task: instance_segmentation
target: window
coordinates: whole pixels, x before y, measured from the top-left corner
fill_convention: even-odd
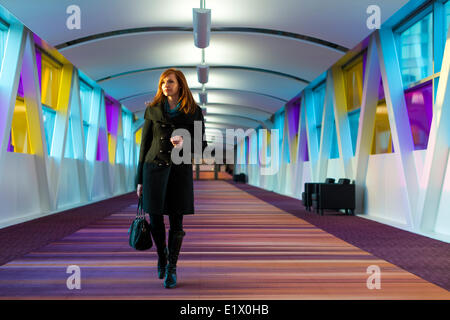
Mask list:
[[[429,81],[420,86],[417,86],[405,92],[405,98],[407,109],[415,150],[419,150],[426,149],[428,141],[433,113],[433,88],[432,81]]]
[[[335,120],[334,111],[332,108],[330,108],[332,113],[332,137],[331,144],[330,157],[328,158],[332,159],[339,158],[339,150],[337,137],[336,124]]]
[[[385,101],[378,104],[376,110],[374,132],[371,151],[371,154],[391,153],[394,152],[393,148],[392,139],[389,120],[388,115],[387,107]]]
[[[122,126],[123,130],[124,152],[124,157],[125,157],[124,161],[126,166],[128,166],[132,165],[131,153],[131,149],[130,148],[133,143],[133,131],[132,133],[133,127],[132,129],[133,121],[133,116],[131,113],[124,109],[122,109]]]
[[[61,78],[62,65],[49,55],[45,51],[39,50],[40,55],[37,55],[37,60],[41,59],[41,100],[42,104],[57,111],[57,106],[59,90]],[[39,60],[38,63],[39,66]]]
[[[73,127],[72,123],[73,121],[72,117],[69,117],[67,132],[66,140],[64,157],[67,158],[74,158],[74,151],[73,132]]]
[[[53,110],[44,106],[42,108],[43,115],[43,119],[45,135],[46,140],[47,144],[47,151],[50,156],[54,129],[56,114],[57,113]]]
[[[445,38],[446,38],[448,31],[450,23],[450,1],[447,1],[444,6],[445,14],[445,35],[444,33]]]
[[[345,87],[346,88],[347,108],[349,124],[353,150],[353,155],[355,155],[360,113],[361,109],[363,86],[363,55],[361,54],[350,63],[343,68]]]
[[[278,145],[279,143],[279,163],[281,163],[282,151],[283,134],[284,130],[284,124],[285,112],[283,107],[282,112],[280,112],[276,113],[274,119],[274,129],[278,130],[279,137]]]
[[[109,159],[111,163],[115,163],[115,158],[117,146],[117,133],[119,121],[120,104],[111,98],[105,97],[106,124],[107,132],[108,145],[108,149]]]
[[[320,143],[322,124],[322,118],[324,106],[326,89],[326,85],[324,81],[323,83],[314,89],[313,88],[314,107],[316,124],[317,138],[318,139],[317,144],[320,149]]]
[[[8,28],[7,24],[0,20],[0,70],[1,70],[3,63],[3,59],[6,47],[6,42],[8,34]]]
[[[90,114],[92,103],[93,88],[80,78],[80,92],[81,110],[83,122],[83,128],[85,144],[85,147],[87,147],[88,130],[90,125]]]
[[[412,83],[417,82],[433,74],[433,13],[431,12],[408,28],[399,34],[399,47],[400,61],[403,83],[406,88]]]
[[[29,131],[28,126],[28,122],[26,110],[26,106],[24,101],[22,97],[17,97],[13,115],[12,123],[11,128],[10,144],[8,147],[8,151],[20,153],[25,153],[32,154]]]

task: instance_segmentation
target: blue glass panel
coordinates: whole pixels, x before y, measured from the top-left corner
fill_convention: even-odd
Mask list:
[[[47,151],[50,156],[54,127],[56,115],[56,112],[53,110],[44,106],[42,108],[45,135],[47,146]]]
[[[321,125],[323,112],[325,97],[326,89],[325,83],[318,87],[313,91],[314,103],[314,107],[316,123],[318,125]]]
[[[64,157],[67,158],[74,158],[73,138],[72,131],[72,119],[69,118],[68,125],[66,142],[65,147],[65,152]]]
[[[92,93],[93,89],[83,81],[80,80],[80,96],[82,113],[83,121],[84,121],[89,124],[89,119],[91,107]]]
[[[349,124],[353,150],[353,156],[354,154],[355,156],[358,131],[359,124],[360,112],[361,109],[358,109],[348,113]]]
[[[332,142],[330,154],[330,159],[340,158],[339,157],[339,151],[337,137],[336,126],[334,121],[333,119],[332,137]]]
[[[446,18],[445,22],[446,26],[445,31],[445,38],[446,38],[448,31],[450,23],[450,1],[449,1],[444,4],[445,9],[445,14]]]
[[[87,149],[87,143],[88,133],[89,125],[85,122],[83,120],[83,127],[84,135],[85,149]]]
[[[430,13],[400,34],[400,49],[399,51],[402,76],[404,87],[432,75],[433,71],[433,15]]]
[[[323,84],[317,87],[313,90],[314,106],[315,118],[316,122],[317,140],[317,144],[320,149],[320,143],[322,124],[321,126],[325,99],[326,87],[325,83],[323,83]]]

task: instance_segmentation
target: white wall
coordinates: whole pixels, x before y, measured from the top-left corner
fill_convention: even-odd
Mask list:
[[[438,216],[435,228],[432,232],[424,232],[407,224],[406,214],[409,214],[405,180],[398,154],[377,154],[369,157],[366,181],[366,187],[364,193],[363,210],[358,216],[372,220],[450,243],[450,196],[450,172],[447,170],[439,208]],[[278,193],[300,199],[303,191],[305,182],[313,181],[311,171],[310,162],[305,162],[301,164],[283,164],[278,173],[282,176],[266,177],[266,179],[280,179],[280,190],[270,190]],[[343,170],[339,159],[328,159],[327,177],[338,179],[344,177]],[[248,174],[249,184],[269,190],[259,183],[258,165],[251,165],[244,171],[245,166],[239,166],[243,169],[237,173],[244,172]],[[414,151],[418,176],[422,174],[426,150]],[[293,173],[296,165],[302,170],[302,176],[300,181]],[[296,182],[302,185],[298,192],[294,194],[293,189]],[[283,190],[283,186],[287,186],[289,190]]]

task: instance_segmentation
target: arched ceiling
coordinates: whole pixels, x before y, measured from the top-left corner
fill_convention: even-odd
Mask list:
[[[230,128],[254,128],[266,121],[304,88],[372,32],[365,24],[369,15],[365,12],[374,0],[244,0],[205,0],[206,8],[211,9],[212,20],[210,45],[205,50],[205,59],[210,68],[206,90],[208,94],[206,125],[208,132]],[[192,24],[192,8],[200,8],[200,1],[178,0],[155,1],[149,0],[38,0],[0,0],[0,4],[6,8],[26,26],[49,44],[55,47],[80,70],[94,80],[110,95],[119,101],[138,116],[142,116],[146,101],[150,101],[154,95],[161,72],[168,67],[177,67],[184,72],[197,101],[201,86],[197,79],[196,67],[201,61],[201,49],[194,47]],[[381,23],[406,4],[408,0],[377,0],[376,4],[381,8]],[[79,6],[81,11],[81,29],[70,30],[66,27],[67,7],[74,4]]]

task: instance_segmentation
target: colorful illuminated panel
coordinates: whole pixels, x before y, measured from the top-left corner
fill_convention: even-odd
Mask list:
[[[423,85],[416,87],[405,92],[405,99],[410,123],[415,150],[419,150],[426,149],[427,147],[433,112],[433,89],[432,82],[430,81]]]
[[[371,154],[393,153],[392,139],[389,121],[387,107],[385,103],[379,103],[376,110],[375,124],[374,129],[374,134],[372,143]]]
[[[27,153],[32,154],[31,146],[29,138],[30,138],[29,134],[27,114],[26,113],[26,107],[23,99],[17,98],[14,110],[12,123],[11,130],[11,145],[8,149],[15,152],[20,153]]]
[[[61,78],[62,65],[48,55],[44,52],[42,52],[41,57],[41,100],[43,104],[51,108],[56,110],[57,108],[58,97]],[[39,57],[37,60],[39,61]]]

